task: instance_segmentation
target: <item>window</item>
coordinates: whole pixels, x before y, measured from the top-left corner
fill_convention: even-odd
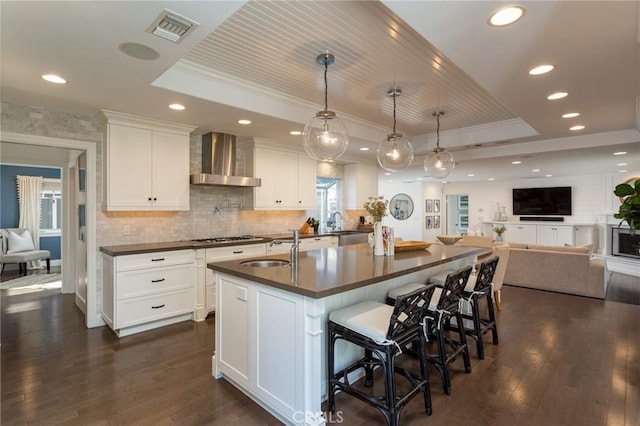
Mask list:
[[[313,215],[320,220],[322,227],[331,228],[336,220],[336,213],[340,213],[340,217],[342,214],[341,207],[339,202],[340,194],[340,188],[341,180],[332,178],[326,178],[318,177],[317,180],[316,192],[317,196],[317,209]],[[338,225],[342,225],[342,220],[337,218]]]
[[[41,195],[41,206],[40,229],[41,234],[59,234],[61,229],[62,219],[61,179],[43,179],[43,183]]]

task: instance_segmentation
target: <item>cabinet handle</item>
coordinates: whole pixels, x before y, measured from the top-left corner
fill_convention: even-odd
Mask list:
[[[163,304],[161,305],[153,306],[150,308],[155,309],[159,309],[165,307],[165,304]]]
[[[163,261],[166,259],[164,258],[152,258],[151,260],[152,262]]]
[[[153,280],[150,282],[155,283],[166,281],[165,280],[164,278],[163,278],[161,279]]]
[[[155,197],[154,196],[153,201],[157,201],[157,198]]]
[[[319,236],[318,238],[314,238],[315,241],[320,241],[321,239]]]
[[[233,254],[239,254],[243,253],[243,250],[238,250],[240,251],[233,251]]]
[[[153,199],[150,197],[149,196],[148,201],[151,201]]]

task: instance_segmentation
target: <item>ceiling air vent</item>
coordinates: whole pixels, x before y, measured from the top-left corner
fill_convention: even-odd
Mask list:
[[[179,43],[190,33],[199,26],[199,23],[168,9],[164,9],[163,11],[148,29],[147,31],[153,34],[171,41],[175,43]]]

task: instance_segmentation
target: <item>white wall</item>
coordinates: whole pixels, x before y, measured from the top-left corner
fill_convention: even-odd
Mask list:
[[[394,227],[394,236],[403,238],[405,240],[423,240],[422,229],[424,225],[424,201],[422,198],[422,184],[418,182],[413,183],[389,182],[388,179],[381,179],[378,183],[378,193],[387,200],[390,201],[393,196],[397,194],[406,194],[411,198],[414,204],[414,212],[407,220],[398,220],[388,214],[383,220],[383,225]]]

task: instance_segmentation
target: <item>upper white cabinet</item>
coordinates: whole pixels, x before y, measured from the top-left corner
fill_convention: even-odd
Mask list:
[[[163,122],[110,111],[102,111],[106,119],[103,136],[103,209],[111,211],[153,210],[162,211],[189,210],[189,136],[195,127]]]
[[[264,147],[253,147],[245,151],[245,167],[250,169],[245,171],[251,176],[261,178],[261,186],[254,188],[245,188],[243,207],[248,208],[270,210],[310,210],[316,208],[316,162],[308,156],[292,152],[282,151]]]
[[[377,167],[359,164],[349,164],[344,166],[344,197],[346,210],[364,210],[363,204],[368,200],[368,197],[378,197],[378,172]]]

